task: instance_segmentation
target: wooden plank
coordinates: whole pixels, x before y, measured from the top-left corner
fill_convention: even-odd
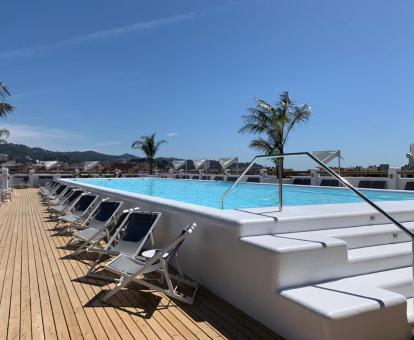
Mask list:
[[[31,331],[33,339],[44,339],[42,308],[41,303],[39,289],[39,285],[37,273],[37,264],[35,259],[34,242],[32,229],[34,229],[29,221],[29,226],[27,230],[28,248],[27,252],[28,256],[29,275],[30,289],[31,316]]]
[[[10,227],[11,231],[10,239],[10,243],[7,243],[5,251],[7,255],[3,270],[0,270],[0,275],[4,274],[3,275],[3,282],[1,295],[0,302],[0,317],[1,321],[0,328],[0,339],[6,339],[7,337],[10,318],[11,295],[13,283],[13,278],[15,259],[15,253],[17,242],[18,232],[17,234],[16,225],[17,221],[15,218]]]
[[[14,222],[13,231],[16,235],[16,242],[13,249],[11,249],[11,254],[13,254],[14,260],[14,264],[12,276],[11,280],[11,296],[10,303],[9,320],[7,336],[8,339],[14,339],[19,338],[20,328],[20,316],[21,281],[22,247],[22,236],[21,227],[22,229],[23,216],[24,212],[22,210],[22,214],[17,215]]]
[[[28,230],[31,226],[30,219],[26,217],[23,220],[21,225],[22,239],[21,266],[21,300],[20,333],[20,339],[24,340],[27,339],[32,339],[32,330],[31,307],[31,299],[30,284],[29,267],[28,244]],[[27,210],[24,214],[28,214]]]

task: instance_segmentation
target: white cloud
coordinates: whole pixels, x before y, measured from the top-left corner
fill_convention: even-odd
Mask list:
[[[9,130],[14,139],[25,139],[30,138],[34,139],[43,138],[62,139],[79,137],[79,134],[71,131],[64,130],[39,126],[35,126],[19,124],[2,124],[2,128],[3,127]]]
[[[10,132],[10,137],[6,140],[11,143],[24,144],[33,147],[41,147],[54,150],[59,149],[66,149],[76,147],[78,142],[82,142],[83,136],[72,131],[58,129],[39,126],[32,126],[20,124],[8,124],[0,123],[1,128],[7,128]]]
[[[39,45],[8,50],[0,52],[0,58],[5,58],[24,57],[31,56],[37,53],[46,52],[52,49],[82,44],[85,43],[102,40],[137,31],[146,30],[176,23],[194,18],[195,14],[194,12],[190,12],[190,13],[155,19],[147,21],[134,23],[129,25],[109,29],[101,30],[91,33],[44,45]]]
[[[169,137],[175,137],[179,135],[179,133],[177,132],[170,132],[166,133],[166,136]]]
[[[23,92],[15,94],[12,94],[11,98],[12,100],[22,98],[29,96],[35,95],[41,93],[41,91],[37,90],[33,91],[31,91]]]

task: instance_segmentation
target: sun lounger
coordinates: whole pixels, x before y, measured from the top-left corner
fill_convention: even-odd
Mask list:
[[[88,193],[84,193],[77,202],[67,214],[63,216],[59,217],[59,220],[55,227],[55,230],[62,222],[71,224],[62,231],[69,230],[76,225],[82,223],[86,218],[92,210],[95,203],[100,196]],[[59,235],[62,232],[58,232]]]
[[[54,205],[49,207],[49,211],[51,211],[51,213],[58,214],[66,213],[70,211],[73,206],[77,203],[81,196],[84,192],[80,189],[74,189],[67,198],[60,203],[61,204]]]
[[[358,183],[358,188],[371,188],[372,186],[372,181],[368,180],[360,180],[359,185]]]
[[[335,179],[322,179],[321,184],[320,182],[320,186],[327,186],[338,187],[339,185],[339,181]]]
[[[386,181],[372,181],[372,186],[370,186],[374,189],[385,189]]]
[[[311,182],[310,178],[294,178],[293,183],[291,184],[300,185],[310,185],[311,183]]]
[[[153,230],[161,218],[161,213],[157,212],[143,212],[133,209],[128,214],[122,223],[118,227],[110,239],[107,245],[103,248],[92,247],[87,250],[91,252],[96,252],[100,255],[93,264],[87,274],[88,275],[92,275],[96,267],[99,263],[103,255],[107,255],[116,256],[121,254],[136,258],[138,257],[146,244],[150,240],[153,247],[152,234]]]
[[[124,255],[119,255],[105,266],[105,270],[120,276],[119,283],[102,298],[106,301],[130,283],[135,282],[150,289],[158,291],[178,300],[189,304],[193,303],[198,287],[197,283],[191,280],[184,278],[182,274],[177,275],[169,273],[169,264],[177,255],[179,249],[185,240],[196,228],[196,224],[194,223],[189,226],[177,237],[169,244],[160,250],[154,251],[154,255],[146,260],[142,261],[132,257]],[[178,290],[181,284],[194,290],[191,295],[186,295]],[[162,280],[156,279],[152,279],[148,274],[159,273]]]
[[[68,246],[76,240],[77,240],[82,242],[75,252],[71,254],[73,256],[83,252],[88,245],[96,244],[106,237],[109,237],[109,229],[116,223],[116,216],[123,203],[122,201],[102,200],[82,224],[80,227],[81,230],[76,230],[67,244]]]
[[[414,182],[407,182],[405,186],[405,190],[414,190]]]
[[[54,192],[44,197],[45,201],[51,201],[59,197],[63,193],[64,195],[64,191],[67,190],[68,186],[66,184],[62,184],[58,186]]]
[[[39,188],[40,193],[42,194],[46,192],[48,192],[59,183],[56,181],[50,181],[44,186]]]
[[[52,205],[50,206],[57,205],[61,204],[66,201],[68,197],[70,197],[73,192],[75,189],[71,187],[70,187],[66,189],[68,190],[64,190],[60,196],[55,199],[47,202],[47,204]]]
[[[62,184],[62,183],[55,181],[50,187],[46,188],[45,189],[40,191],[40,192],[44,198],[45,197],[54,193]]]
[[[12,189],[0,189],[0,202],[3,202],[7,200],[11,201],[12,199]]]

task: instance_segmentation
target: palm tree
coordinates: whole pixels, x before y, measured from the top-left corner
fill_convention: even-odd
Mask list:
[[[13,111],[14,107],[8,103],[4,102],[9,95],[10,97],[10,94],[7,88],[4,83],[0,82],[0,118],[7,116],[7,114]],[[0,129],[0,144],[6,144],[6,138],[8,138],[10,134],[8,130],[6,129]]]
[[[13,111],[15,109],[14,108],[11,104],[4,102],[10,95],[10,94],[5,84],[1,82],[0,83],[0,118],[7,116],[7,114]]]
[[[7,143],[6,138],[8,138],[10,134],[8,130],[6,129],[0,129],[0,144],[5,144]]]
[[[155,156],[159,148],[163,143],[167,143],[167,141],[165,140],[155,141],[155,139],[156,133],[154,133],[148,136],[142,136],[140,140],[137,140],[132,143],[131,147],[134,149],[141,150],[146,156],[148,160],[150,173],[153,174],[156,163],[155,160]]]
[[[274,155],[283,154],[289,135],[295,126],[308,120],[311,113],[311,109],[309,105],[305,104],[297,106],[292,100],[287,91],[279,95],[279,99],[274,106],[261,99],[255,99],[256,103],[255,107],[249,108],[248,113],[243,116],[244,124],[239,131],[241,133],[251,133],[260,136],[256,139],[252,140],[249,146],[253,149],[260,151],[267,155]],[[280,171],[283,171],[283,160],[280,158],[279,166],[281,167]],[[278,162],[275,159],[275,164]]]

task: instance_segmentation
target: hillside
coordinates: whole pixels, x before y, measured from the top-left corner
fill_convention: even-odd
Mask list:
[[[110,155],[92,151],[55,152],[36,147],[32,148],[25,145],[9,143],[7,144],[0,144],[0,154],[7,154],[11,159],[22,158],[27,156],[34,160],[44,161],[51,160],[58,160],[58,161],[71,163],[76,162],[91,161],[112,162],[124,159],[136,159],[137,157],[131,154],[115,155]]]
[[[7,154],[11,160],[19,160],[23,158],[29,157],[33,160],[46,161],[56,160],[67,163],[80,163],[86,161],[99,161],[105,163],[110,163],[122,160],[135,160],[135,162],[140,163],[146,162],[145,158],[126,153],[121,155],[110,155],[101,153],[94,151],[80,151],[64,152],[52,151],[36,147],[31,148],[25,145],[9,143],[7,144],[0,144],[0,154]],[[168,169],[172,167],[172,161],[181,158],[169,157],[157,157],[157,164],[160,169]],[[220,171],[221,168],[217,160],[210,160],[210,169],[214,169]],[[186,168],[191,171],[195,170],[193,163],[189,160]],[[239,169],[244,169],[249,163],[240,162],[239,165]],[[260,169],[261,165],[255,164],[253,167],[254,170]],[[235,164],[231,168],[235,171]]]

